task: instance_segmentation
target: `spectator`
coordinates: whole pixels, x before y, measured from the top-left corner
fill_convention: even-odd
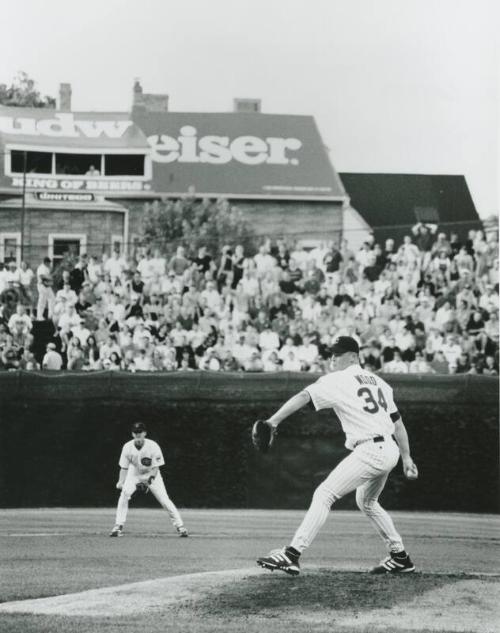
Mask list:
[[[409,363],[409,373],[419,373],[426,374],[435,373],[431,366],[424,357],[423,353],[420,351],[416,351],[415,355],[415,359]]]
[[[394,350],[393,360],[390,361],[384,364],[383,371],[387,373],[408,373],[409,369],[407,364],[402,359],[400,351]]]
[[[289,351],[287,355],[283,361],[282,367],[283,371],[299,372],[302,371],[302,364],[301,362],[293,351]]]
[[[72,370],[81,371],[84,367],[85,361],[85,357],[81,342],[79,338],[74,335],[69,341],[67,351],[67,369]]]
[[[250,358],[247,358],[243,365],[245,371],[250,372],[260,372],[264,370],[264,366],[262,360],[258,351],[255,350],[251,353]]]
[[[28,341],[32,328],[32,320],[26,312],[24,305],[18,304],[16,308],[16,312],[9,318],[8,324],[8,328],[15,342],[24,347],[28,345]]]
[[[56,345],[53,343],[48,343],[46,347],[46,352],[43,358],[42,363],[42,369],[49,370],[55,370],[57,371],[61,370],[63,364],[63,360],[60,354],[56,350]]]
[[[42,263],[38,266],[36,274],[37,280],[38,301],[37,306],[37,320],[43,320],[45,311],[46,309],[48,319],[52,318],[54,303],[55,299],[52,287],[53,283],[50,258],[45,257]]]

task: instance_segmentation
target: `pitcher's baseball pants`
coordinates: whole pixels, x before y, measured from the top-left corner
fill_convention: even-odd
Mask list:
[[[300,552],[304,551],[312,542],[325,522],[333,503],[350,492],[356,489],[356,502],[358,506],[372,522],[376,530],[384,541],[391,553],[404,550],[403,542],[389,515],[377,501],[384,487],[390,472],[399,461],[399,450],[397,445],[389,435],[384,442],[367,441],[357,446],[331,473],[316,489],[309,508],[290,545]]]

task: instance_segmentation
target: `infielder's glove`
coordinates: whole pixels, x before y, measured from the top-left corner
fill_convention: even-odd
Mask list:
[[[255,448],[260,452],[265,453],[270,449],[273,444],[277,429],[271,425],[267,420],[257,420],[252,427],[252,441]]]
[[[147,494],[149,491],[149,487],[147,482],[139,482],[136,486],[136,491],[140,493]]]

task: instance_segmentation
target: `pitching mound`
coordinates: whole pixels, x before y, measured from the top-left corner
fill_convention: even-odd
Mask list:
[[[301,576],[293,578],[278,572],[272,574],[257,568],[200,573],[164,578],[47,598],[0,604],[0,613],[18,613],[74,617],[79,616],[105,618],[124,616],[138,617],[143,613],[173,613],[178,623],[198,621],[216,624],[272,621],[277,632],[293,630],[299,625],[302,629],[332,627],[339,631],[439,631],[467,633],[496,633],[500,619],[499,578],[483,578],[449,575],[415,574],[404,576],[373,576],[358,572],[307,568]],[[275,615],[280,612],[279,623]]]

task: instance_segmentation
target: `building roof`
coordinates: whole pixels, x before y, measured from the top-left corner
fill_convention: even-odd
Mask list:
[[[126,197],[163,195],[180,196],[188,193],[212,197],[222,196],[240,198],[344,201],[346,196],[340,179],[332,166],[313,117],[306,116],[253,113],[198,113],[152,112],[137,107],[132,113],[64,112],[50,109],[8,108],[0,107],[0,192],[12,194],[23,186],[21,174],[8,171],[10,150],[81,154],[100,153],[143,153],[146,157],[144,175],[130,177],[93,176],[91,181],[84,175],[43,174],[32,173],[26,182],[27,190],[36,191],[45,189],[53,191],[97,191],[103,195]]]
[[[199,194],[286,199],[345,199],[345,193],[341,182],[332,166],[313,117],[305,116],[252,113],[179,113],[175,112],[149,113],[139,111],[134,114],[134,120],[144,132],[152,147],[154,190],[170,193],[186,192],[190,187]]]
[[[437,223],[444,232],[456,231],[462,236],[470,229],[481,228],[481,223],[464,176],[460,175],[436,175],[361,173],[344,173],[340,175],[352,205],[375,232],[377,240],[381,241],[390,237],[400,241],[418,221]]]

